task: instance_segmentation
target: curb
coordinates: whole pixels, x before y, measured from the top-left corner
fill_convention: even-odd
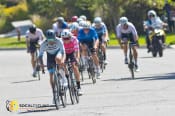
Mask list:
[[[26,48],[0,48],[0,51],[12,51],[15,50],[13,51],[18,50],[26,50]],[[120,46],[107,46],[107,49],[121,49]],[[175,49],[175,45],[167,45],[166,48]],[[145,49],[147,47],[145,46],[141,46],[137,49]]]

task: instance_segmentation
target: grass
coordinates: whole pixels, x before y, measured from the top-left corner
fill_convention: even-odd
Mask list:
[[[0,48],[26,48],[26,45],[25,38],[21,38],[20,42],[19,40],[18,42],[17,38],[0,38]]]
[[[26,48],[25,38],[21,38],[21,41],[18,41],[17,38],[0,38],[0,48]],[[170,45],[171,44],[175,44],[175,34],[167,34],[166,37],[166,44]],[[111,36],[110,37],[109,46],[117,46],[119,45],[114,33],[113,33],[109,35]],[[140,36],[139,38],[139,42],[140,46],[146,45],[145,40],[145,36]]]
[[[175,44],[175,34],[167,34],[166,37],[166,44],[171,45],[171,44]],[[110,37],[109,46],[118,46],[119,44],[116,38],[114,33],[109,35],[111,36]],[[145,38],[145,36],[139,36],[139,42],[140,46],[142,46],[146,45]]]

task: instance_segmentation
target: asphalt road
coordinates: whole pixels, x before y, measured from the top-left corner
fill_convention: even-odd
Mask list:
[[[38,115],[47,116],[55,115],[66,116],[174,116],[175,112],[175,60],[174,62],[175,54],[175,49],[165,49],[163,58],[153,58],[150,54],[146,53],[146,49],[139,49],[139,61],[140,72],[136,72],[136,79],[132,81],[127,65],[124,64],[123,52],[119,49],[108,49],[108,59],[109,63],[105,71],[102,75],[102,77],[94,86],[92,83],[86,76],[84,82],[82,82],[82,88],[84,95],[80,97],[80,104],[71,105],[68,98],[68,104],[66,108],[60,108],[60,110],[56,110],[52,103],[52,93],[50,88],[49,83],[48,73],[42,76],[41,80],[39,81],[31,76],[32,71],[30,63],[30,59],[29,54],[27,54],[25,50],[9,51],[0,51],[0,116],[22,115],[31,116],[40,116]],[[17,112],[8,112],[6,109],[6,100],[17,100],[19,104],[47,104],[48,106],[43,108],[39,110],[36,108],[32,111],[28,111],[24,108],[20,108]]]

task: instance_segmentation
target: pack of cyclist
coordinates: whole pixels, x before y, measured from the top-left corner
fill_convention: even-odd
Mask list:
[[[97,53],[100,45],[104,55],[104,65],[108,64],[107,57],[107,53],[106,49],[107,41],[109,40],[107,27],[103,21],[101,17],[95,17],[92,24],[87,20],[86,16],[82,15],[80,17],[76,16],[72,16],[70,24],[66,22],[63,17],[58,17],[56,22],[52,25],[52,29],[48,29],[44,35],[41,29],[38,28],[33,25],[30,27],[26,34],[27,52],[31,52],[31,62],[33,69],[33,76],[36,76],[35,64],[36,60],[34,58],[34,53],[37,49],[35,45],[37,43],[40,45],[38,58],[41,64],[41,68],[44,69],[44,65],[42,61],[44,52],[48,53],[47,54],[47,67],[50,77],[50,84],[53,89],[54,83],[53,74],[55,70],[56,64],[58,64],[60,73],[63,77],[62,81],[64,86],[68,86],[67,79],[69,75],[65,68],[65,62],[69,60],[72,64],[73,71],[75,75],[77,84],[78,94],[81,95],[83,94],[82,90],[81,90],[79,66],[80,56],[82,60],[82,67],[84,71],[87,67],[86,62],[88,58],[88,51],[89,51],[93,60],[95,69],[94,70],[96,74],[96,78],[99,79],[101,78],[101,74],[98,56]],[[116,35],[121,46],[124,52],[124,63],[128,65],[128,42],[132,42],[133,44],[132,48],[133,52],[134,60],[136,71],[139,71],[137,45],[138,47],[138,36],[137,31],[135,27],[132,23],[128,21],[127,17],[122,17],[119,19],[119,23],[116,27]],[[152,26],[158,23],[162,25],[164,24],[160,20],[151,18],[156,17],[156,12],[152,10],[148,12],[148,16],[151,20],[144,24],[146,31],[149,31],[150,27],[155,28]]]

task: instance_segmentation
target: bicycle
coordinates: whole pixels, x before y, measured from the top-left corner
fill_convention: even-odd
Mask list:
[[[63,86],[63,83],[61,82],[63,77],[62,76],[58,70],[59,68],[57,64],[55,69],[54,76],[54,87],[52,88],[53,90],[53,94],[54,98],[55,106],[57,110],[59,109],[60,101],[62,102],[63,107],[66,107],[67,103],[67,98],[66,94],[67,88]]]
[[[80,59],[78,64],[79,70],[81,76],[81,80],[84,81],[84,77],[83,72],[84,71],[83,67],[84,69],[83,65],[83,61],[80,53]]]
[[[129,58],[128,69],[129,67],[131,74],[133,80],[134,78],[135,74],[134,76],[134,70],[135,66],[134,61],[132,49],[132,47],[135,43],[130,42],[129,45]]]
[[[100,68],[102,72],[103,72],[106,67],[106,64],[104,62],[105,57],[104,59],[104,53],[103,53],[101,45],[102,43],[100,41],[98,49],[98,55]]]
[[[43,60],[42,59],[38,59],[39,51],[40,45],[39,44],[35,44],[36,49],[34,53],[34,54],[35,68],[33,69],[37,72],[36,73],[39,81],[40,79],[40,74],[41,68],[41,64],[43,64]],[[45,71],[43,67],[42,72],[42,74],[45,74]],[[34,77],[36,76],[34,75],[33,75]]]
[[[95,70],[95,66],[92,56],[90,49],[87,47],[87,51],[88,55],[87,64],[88,66],[87,71],[90,79],[91,78],[94,85],[96,83]]]
[[[79,98],[77,85],[75,77],[73,70],[72,63],[70,60],[69,58],[69,60],[65,62],[66,66],[66,69],[68,72],[69,77],[67,78],[68,80],[68,87],[71,100],[71,103],[74,104],[75,103],[75,99],[78,104],[79,102]]]

